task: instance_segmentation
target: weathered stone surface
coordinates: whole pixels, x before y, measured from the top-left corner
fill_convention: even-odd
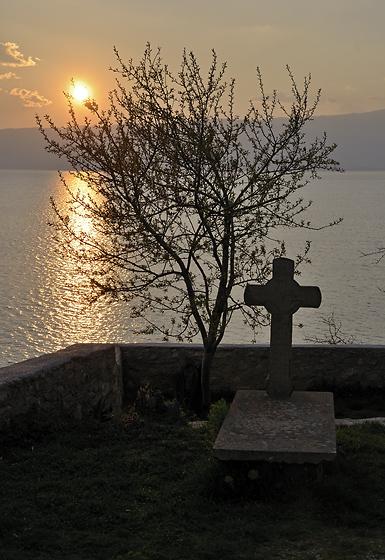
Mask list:
[[[334,345],[294,345],[292,351],[292,375],[295,391],[322,390],[360,386],[364,388],[373,387],[385,388],[385,346]],[[126,391],[133,391],[148,381],[160,390],[171,391],[171,376],[177,372],[188,359],[193,359],[199,367],[203,353],[202,345],[194,344],[157,344],[133,344],[121,345],[123,375]],[[211,388],[214,394],[231,393],[235,394],[238,389],[264,389],[268,372],[269,356],[270,348],[265,345],[239,345],[221,344],[217,350],[212,363]]]
[[[123,390],[120,350],[112,345],[92,344],[81,344],[72,346],[60,351],[0,369],[0,427],[8,424],[11,417],[21,414],[27,414],[34,406],[56,417],[80,419],[99,412],[121,413]]]
[[[336,419],[334,424],[338,425],[353,426],[359,424],[363,424],[369,422],[373,422],[383,424],[385,424],[385,417],[370,417],[372,418],[354,419],[350,418]]]
[[[299,464],[308,463],[319,463],[325,460],[333,460],[336,455],[335,427],[333,397],[332,393],[294,392],[290,397],[280,398],[272,398],[264,391],[238,391],[227,415],[213,447],[212,457],[224,461],[261,461],[293,463]]]
[[[139,387],[149,383],[154,387],[168,393],[172,392],[172,379],[181,369],[185,368],[192,359],[199,368],[202,357],[203,351],[202,345],[188,344],[171,344],[167,343],[161,344],[140,344],[129,344],[120,346],[122,359],[124,390],[126,396],[134,395]]]
[[[336,455],[336,446],[333,397],[332,393],[297,392],[293,393],[294,384],[291,375],[292,345],[292,316],[301,307],[319,307],[321,300],[321,293],[318,287],[310,286],[300,286],[294,279],[294,260],[283,258],[273,260],[273,277],[265,286],[247,285],[244,296],[246,305],[264,305],[271,315],[271,333],[270,340],[269,373],[265,384],[266,391],[238,391],[216,440],[212,454],[214,458],[224,461],[258,461],[281,462],[298,464],[311,463],[317,464],[325,460],[333,460]]]
[[[244,294],[244,302],[250,306],[264,306],[271,315],[270,355],[269,360],[269,374],[266,381],[266,389],[268,394],[273,397],[285,397],[290,396],[293,390],[293,383],[291,375],[292,342],[293,314],[301,307],[319,307],[321,303],[321,293],[319,287],[309,286],[300,286],[294,279],[294,261],[286,258],[278,258],[273,260],[273,277],[264,285],[247,285]]]
[[[148,382],[155,388],[172,393],[172,376],[192,358],[199,367],[203,352],[202,344],[156,344],[118,345],[88,344],[72,346],[58,352],[9,366],[0,369],[0,425],[14,415],[26,412],[32,404],[47,404],[47,410],[57,413],[82,415],[87,408],[96,404],[102,395],[110,394],[106,402],[112,409],[118,411],[123,393],[122,380],[118,372],[123,371],[124,391],[125,396],[133,396],[138,388]],[[331,390],[352,387],[373,388],[385,388],[385,346],[340,345],[306,345],[292,347],[292,372],[294,391]],[[212,366],[211,385],[213,395],[228,393],[235,394],[238,389],[264,389],[268,370],[269,347],[265,345],[231,345],[223,344],[217,349]],[[120,362],[117,347],[123,357]],[[84,397],[85,405],[81,404]]]

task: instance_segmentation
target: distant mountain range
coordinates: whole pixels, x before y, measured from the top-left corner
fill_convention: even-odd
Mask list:
[[[357,113],[334,116],[321,116],[316,118],[308,124],[306,131],[310,137],[318,136],[326,132],[328,141],[338,144],[333,156],[340,163],[342,168],[348,171],[369,170],[385,170],[385,110],[363,113]]]
[[[307,125],[306,132],[310,140],[326,132],[329,143],[335,142],[338,146],[334,153],[334,159],[338,160],[344,170],[385,170],[385,110],[371,112],[330,116],[319,116]],[[0,169],[49,170],[67,170],[71,168],[66,161],[46,152],[44,148],[44,141],[37,128],[22,128],[20,129],[0,129]]]
[[[17,129],[0,129],[0,169],[40,170],[68,170],[72,168],[65,159],[61,159],[54,155],[46,152],[44,148],[45,142],[43,137],[38,128],[21,128]]]

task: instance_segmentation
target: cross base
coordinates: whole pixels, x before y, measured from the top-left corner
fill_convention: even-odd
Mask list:
[[[336,456],[336,447],[333,393],[305,392],[293,392],[290,397],[280,398],[270,398],[265,391],[238,390],[215,442],[212,453],[213,457],[222,461],[264,461],[303,464],[334,460]]]

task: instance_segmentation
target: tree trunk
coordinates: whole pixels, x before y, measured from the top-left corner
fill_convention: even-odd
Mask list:
[[[210,406],[211,402],[210,387],[210,378],[211,366],[213,358],[215,353],[216,347],[212,347],[206,348],[205,346],[204,350],[201,367],[201,379],[202,401],[203,413],[208,413]]]

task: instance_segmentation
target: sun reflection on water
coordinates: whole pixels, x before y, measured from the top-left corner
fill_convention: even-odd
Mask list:
[[[77,343],[96,342],[161,342],[162,335],[135,336],[128,304],[97,302],[91,307],[84,306],[79,291],[69,289],[69,284],[81,282],[71,261],[54,252],[53,230],[46,223],[54,219],[48,197],[53,196],[59,206],[64,205],[69,196],[54,171],[14,171],[0,170],[0,367]],[[304,285],[319,285],[324,296],[320,312],[299,311],[295,317],[297,323],[304,323],[305,328],[294,331],[294,343],[303,343],[305,334],[322,336],[325,329],[320,317],[334,311],[347,333],[357,336],[357,341],[372,344],[384,344],[383,292],[378,289],[384,286],[383,262],[376,266],[373,261],[361,258],[361,252],[368,252],[382,243],[385,236],[384,207],[385,173],[349,172],[341,176],[324,178],[320,189],[315,185],[311,195],[314,200],[314,219],[318,224],[343,215],[345,221],[337,228],[326,229],[315,233],[312,252],[313,265],[303,269],[300,283]],[[225,336],[225,343],[247,343],[253,338],[248,328],[234,318]],[[290,235],[286,231],[288,256],[294,255],[310,233],[293,230]],[[71,187],[85,194],[87,189],[85,183],[65,173]],[[91,224],[80,214],[77,218],[77,227],[87,232]],[[257,338],[258,343],[268,343],[269,333],[268,329]]]
[[[47,282],[51,289],[51,296],[56,305],[48,309],[45,324],[53,338],[57,340],[59,346],[87,342],[114,341],[116,334],[116,328],[119,321],[120,304],[108,304],[102,301],[96,302],[91,306],[84,301],[84,293],[86,289],[83,278],[71,256],[61,256],[50,246],[51,265]],[[92,221],[78,207],[71,217],[71,224],[80,237],[91,233],[93,227]],[[80,194],[80,196],[87,197],[89,190],[87,183],[68,173],[65,177],[68,188],[71,192]],[[69,196],[64,186],[60,184],[54,197],[58,208],[62,209],[66,206]]]
[[[52,238],[54,232],[46,223],[53,220],[53,212],[49,205],[49,195],[53,196],[57,205],[62,210],[69,199],[69,194],[57,177],[48,187],[49,193],[46,198],[42,198],[36,214],[38,224],[31,225],[30,247],[26,248],[27,260],[25,267],[35,278],[35,282],[28,282],[27,274],[23,286],[25,293],[14,297],[12,308],[17,323],[18,313],[23,314],[23,321],[28,323],[28,330],[22,335],[26,340],[26,347],[23,357],[25,358],[59,349],[75,343],[102,342],[133,342],[140,341],[140,337],[134,336],[132,332],[133,322],[129,315],[129,310],[124,303],[109,304],[101,300],[90,306],[84,302],[84,284],[75,264],[71,257],[64,257],[55,252],[55,243]],[[79,233],[90,233],[93,225],[87,217],[79,212],[73,215],[73,225]],[[77,191],[86,197],[88,192],[88,184],[66,172],[65,178],[71,191]],[[17,330],[12,335],[9,345],[14,345],[18,336]],[[27,348],[34,348],[32,355]]]

